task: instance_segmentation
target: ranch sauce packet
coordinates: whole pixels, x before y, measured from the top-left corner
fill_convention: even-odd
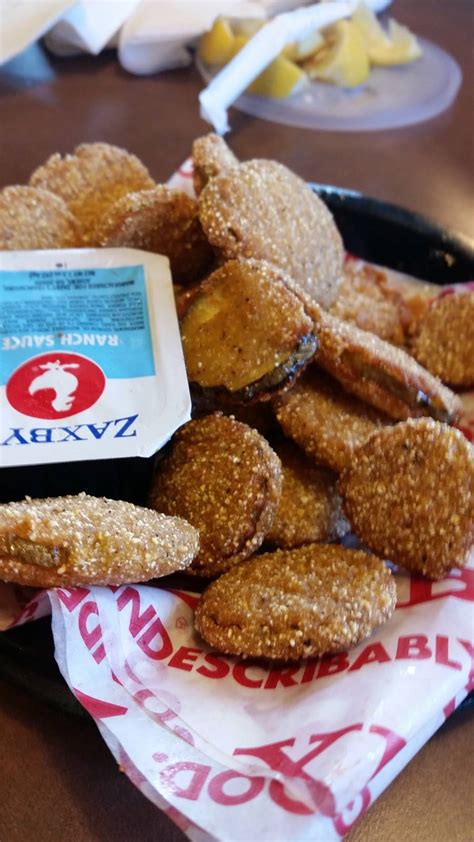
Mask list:
[[[132,249],[68,250],[5,252],[0,254],[0,466],[15,466],[153,455],[190,416],[191,404],[174,302],[169,261],[164,257]]]

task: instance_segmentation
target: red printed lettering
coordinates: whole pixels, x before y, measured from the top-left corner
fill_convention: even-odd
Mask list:
[[[206,653],[204,660],[213,668],[211,669],[205,665],[200,666],[196,671],[207,678],[216,679],[221,679],[227,676],[230,670],[230,665],[216,653]]]
[[[340,654],[324,658],[321,660],[317,676],[318,679],[332,675],[348,669],[350,665],[347,655],[347,653],[340,653]]]
[[[345,836],[366,811],[370,805],[371,797],[368,787],[364,787],[358,797],[358,798],[348,804],[345,809],[336,815],[334,819],[334,826],[341,837]]]
[[[474,570],[467,568],[463,568],[465,569],[453,571],[446,576],[441,582],[436,582],[413,576],[410,579],[410,591],[408,599],[404,602],[402,601],[397,604],[397,608],[403,608],[451,596],[461,600],[474,601]]]
[[[85,588],[78,587],[73,589],[58,589],[57,592],[58,598],[71,614],[75,609],[84,599],[84,598],[90,594],[90,590]]]
[[[160,778],[163,785],[167,788],[169,792],[179,797],[194,801],[198,799],[211,769],[210,766],[187,761],[184,761],[173,764],[160,772]],[[186,786],[180,785],[175,780],[178,775],[181,776],[185,772],[190,772],[190,778]]]
[[[93,601],[88,601],[82,605],[79,613],[78,626],[80,634],[87,648],[92,654],[92,656],[98,664],[105,658],[105,650],[102,644],[98,645],[102,637],[102,632],[99,621],[92,629],[88,629],[88,621],[91,616],[98,617],[98,609],[97,604]],[[91,651],[95,649],[95,652]]]
[[[245,687],[254,688],[260,688],[263,683],[263,679],[254,679],[250,678],[247,674],[247,670],[251,666],[241,663],[236,663],[233,669],[232,674],[237,683]]]
[[[454,697],[444,706],[443,711],[446,720],[455,711],[456,707],[456,697]]]
[[[360,669],[367,664],[376,663],[383,663],[391,660],[390,656],[383,645],[379,641],[366,647],[357,658],[349,669],[349,671],[355,671]]]
[[[397,660],[412,659],[418,660],[432,658],[432,651],[427,645],[428,639],[427,635],[417,634],[409,636],[401,636],[398,641],[396,655],[395,657]]]
[[[186,671],[191,671],[193,668],[193,663],[197,661],[199,654],[203,651],[200,649],[191,647],[181,646],[173,655],[168,664],[168,666]]]
[[[265,784],[265,779],[262,777],[248,777],[233,771],[229,771],[217,774],[209,784],[208,791],[210,796],[215,802],[225,806],[232,806],[245,803],[253,799],[259,795],[263,789]],[[224,785],[230,781],[241,781],[246,784],[246,788],[243,792],[236,794],[229,794],[224,791]]]
[[[467,652],[471,659],[471,667],[467,683],[465,687],[467,693],[471,692],[474,688],[474,645],[467,641],[458,638],[458,641],[461,645]]]
[[[142,614],[140,614],[140,593],[136,590],[128,585],[119,595],[117,599],[117,607],[120,612],[131,602],[131,611],[129,625],[129,631],[135,639],[145,627],[153,620],[156,615],[155,609],[150,604]]]
[[[382,726],[375,725],[371,725],[368,731],[379,735],[385,739],[386,744],[384,752],[380,761],[370,780],[372,780],[391,759],[406,745],[406,741],[396,733]]]
[[[269,674],[264,686],[264,689],[275,689],[280,684],[285,687],[296,686],[298,682],[294,679],[294,675],[299,672],[299,667],[290,667],[292,668],[278,669],[272,669]]]
[[[474,660],[474,645],[468,641],[462,639],[458,639],[458,641],[461,645],[466,651],[469,656]]]
[[[136,692],[133,697],[136,702],[147,711],[151,718],[160,723],[166,722],[177,717],[177,713],[170,708],[164,707],[162,711],[158,709],[164,704],[148,689],[143,689]]]
[[[320,661],[312,659],[306,663],[301,681],[301,683],[307,683],[311,682],[314,678],[319,662]]]
[[[447,636],[436,635],[435,658],[436,663],[443,665],[456,670],[462,670],[462,664],[457,661],[449,660],[449,640]]]
[[[303,768],[328,747],[347,733],[361,730],[363,724],[359,723],[334,732],[312,735],[309,744],[318,743],[315,747],[297,761],[293,761],[283,749],[293,746],[295,742],[294,738],[254,748],[241,748],[234,751],[235,755],[246,755],[257,756],[262,760],[272,769],[281,773],[288,778],[298,778],[305,783],[314,808],[300,800],[296,800],[290,796],[283,785],[278,781],[272,780],[269,787],[269,794],[274,802],[288,812],[303,815],[310,815],[317,810],[327,816],[334,816],[336,812],[335,801],[330,789],[324,783],[313,778]]]
[[[128,709],[127,707],[96,698],[84,693],[76,688],[72,688],[78,700],[93,717],[102,719],[112,717],[120,716],[126,714]]]
[[[155,660],[160,660],[166,658],[173,653],[173,648],[171,640],[167,632],[158,616],[155,620],[137,641],[138,646],[148,657]],[[157,639],[162,642],[160,648],[152,648],[151,643]]]

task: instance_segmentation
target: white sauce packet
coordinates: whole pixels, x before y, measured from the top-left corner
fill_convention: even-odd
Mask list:
[[[168,258],[132,249],[68,250],[10,252],[0,253],[0,467],[153,455],[190,416],[191,404],[176,314]]]

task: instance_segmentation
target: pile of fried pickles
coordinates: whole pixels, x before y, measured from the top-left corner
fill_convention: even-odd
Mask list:
[[[207,581],[196,614],[196,629],[209,644],[230,655],[291,661],[338,652],[360,642],[392,615],[397,601],[393,565],[436,580],[467,563],[474,540],[474,447],[456,426],[462,411],[461,393],[474,386],[474,292],[467,287],[450,295],[402,290],[389,281],[385,272],[347,254],[329,209],[299,177],[276,161],[257,159],[240,163],[223,140],[212,134],[195,140],[192,156],[195,198],[154,182],[144,165],[127,151],[102,143],[80,145],[70,156],[54,155],[32,174],[29,185],[6,187],[0,194],[0,249],[128,246],[166,255],[170,262],[187,373],[193,404],[193,417],[157,457],[147,509],[106,500],[108,531],[101,530],[103,504],[85,495],[0,505],[0,579],[43,587],[147,580],[179,569]],[[122,546],[129,555],[121,563]]]

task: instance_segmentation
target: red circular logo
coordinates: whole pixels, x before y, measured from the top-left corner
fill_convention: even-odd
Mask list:
[[[92,360],[79,354],[54,351],[31,358],[16,369],[11,376],[6,387],[7,400],[19,412],[28,416],[45,419],[62,419],[79,413],[94,405],[104,391],[106,380],[101,368]]]

